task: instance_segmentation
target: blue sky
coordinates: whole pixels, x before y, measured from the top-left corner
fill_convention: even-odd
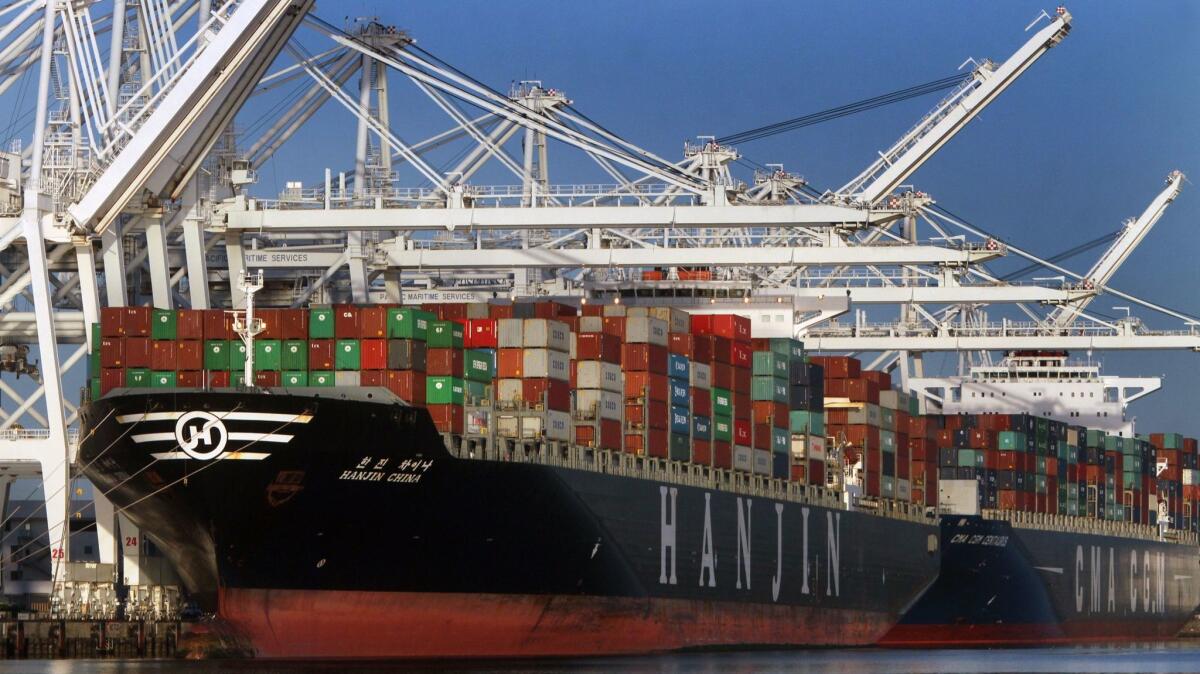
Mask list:
[[[420,46],[501,91],[514,79],[536,78],[566,91],[578,109],[627,138],[666,157],[678,158],[683,141],[701,134],[725,135],[947,76],[968,57],[1005,59],[1027,38],[1022,29],[1043,9],[1053,12],[1055,5],[1033,2],[743,2],[611,0],[599,3],[465,0],[449,4],[350,2],[319,6],[316,13],[336,24],[356,16],[374,16],[410,31]],[[1070,6],[1074,30],[911,179],[946,208],[1016,244],[1047,256],[1114,230],[1145,207],[1172,168],[1200,178],[1200,2],[1088,2]],[[820,188],[841,186],[936,103],[936,95],[739,146],[744,155],[760,163],[781,162]],[[1200,312],[1196,292],[1199,245],[1192,230],[1200,221],[1200,191],[1191,183],[1114,279],[1113,286],[1197,316]],[[1200,370],[1200,354],[1172,352],[1096,354],[1110,374],[1167,375],[1164,390],[1134,407],[1142,430],[1170,429],[1200,435],[1200,421],[1190,408]],[[314,141],[290,146],[261,171],[265,183],[318,179],[324,165],[347,168],[352,156],[352,130],[347,112],[330,107],[317,118]],[[416,90],[394,85],[392,106],[407,141],[439,129]],[[1067,263],[1072,270],[1084,272],[1100,252],[1096,249]],[[573,173],[571,159],[551,159],[552,172]],[[1093,307],[1106,314],[1125,302],[1100,298]],[[1153,325],[1176,326],[1144,309],[1135,313]]]

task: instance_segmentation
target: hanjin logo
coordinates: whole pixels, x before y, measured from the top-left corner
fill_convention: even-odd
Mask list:
[[[193,411],[180,416],[175,426],[175,437],[180,447],[188,456],[201,461],[213,459],[223,452],[228,439],[228,432],[222,420],[211,413],[200,411]]]

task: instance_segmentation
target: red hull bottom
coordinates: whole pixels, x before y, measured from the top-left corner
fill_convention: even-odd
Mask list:
[[[897,625],[878,641],[878,646],[899,648],[1020,646],[1126,642],[1175,639],[1177,632],[1169,623],[1148,619],[1140,621],[1081,622],[1034,624],[959,625]]]
[[[840,609],[689,600],[608,597],[223,589],[220,596],[220,615],[252,642],[258,658],[460,658],[610,655],[648,653],[692,648],[755,645],[802,646],[858,646],[874,644],[892,625],[893,618],[883,613]]]

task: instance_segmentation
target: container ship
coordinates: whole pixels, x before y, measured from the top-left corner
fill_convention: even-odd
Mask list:
[[[1023,414],[919,415],[917,400],[894,388],[887,373],[862,371],[858,360],[805,354],[802,343],[786,338],[755,338],[745,316],[662,307],[550,302],[445,303],[418,307],[332,305],[306,309],[257,309],[257,317],[218,310],[103,309],[79,456],[88,477],[172,558],[192,597],[217,614],[240,653],[262,657],[376,658],[592,655],[744,646],[854,646],[919,641],[945,624],[984,618],[958,611],[971,602],[953,591],[956,570],[979,569],[982,560],[1005,575],[1058,559],[1060,575],[1026,574],[1045,623],[1072,624],[1056,583],[1084,578],[1085,588],[1137,587],[1155,610],[1088,615],[1085,638],[1101,625],[1137,626],[1138,634],[1172,635],[1197,605],[1193,522],[1195,442],[1166,435],[1151,443]],[[958,575],[975,583],[956,592],[978,597],[1002,579]],[[1172,478],[1154,472],[1160,460],[1190,467]],[[1160,520],[1151,495],[1178,494]],[[962,541],[991,541],[965,555]],[[1077,576],[1078,549],[1090,575]]]

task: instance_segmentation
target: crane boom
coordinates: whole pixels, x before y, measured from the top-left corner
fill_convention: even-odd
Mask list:
[[[896,188],[1048,50],[1059,43],[1070,32],[1071,14],[1061,6],[1051,20],[1000,66],[987,60],[975,69],[971,77],[967,79],[898,141],[863,172],[837,191],[837,194],[871,207]]]
[[[1105,253],[1099,258],[1086,275],[1083,283],[1092,288],[1103,288],[1111,279],[1120,267],[1162,216],[1168,205],[1179,195],[1185,175],[1177,170],[1168,175],[1165,186],[1138,218],[1127,222],[1122,232]],[[1057,307],[1048,317],[1048,321],[1053,325],[1060,327],[1069,326],[1086,308],[1095,298],[1097,294],[1091,294],[1075,302]]]

